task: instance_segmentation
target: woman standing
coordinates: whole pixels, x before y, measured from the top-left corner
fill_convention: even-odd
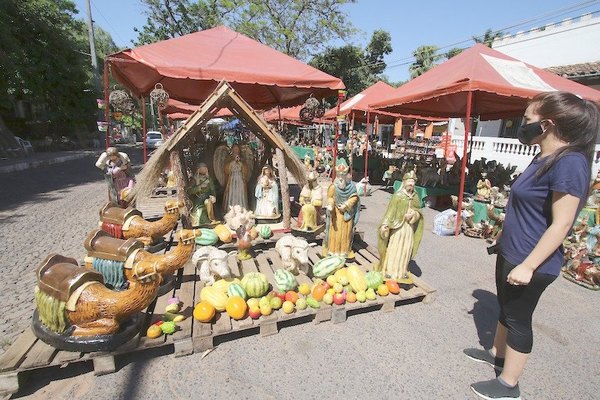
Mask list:
[[[472,384],[471,388],[479,397],[487,399],[520,399],[519,380],[533,346],[532,316],[541,295],[559,274],[564,260],[563,241],[585,203],[591,175],[590,171],[595,143],[600,127],[600,110],[596,104],[566,92],[551,92],[540,94],[533,98],[524,114],[524,125],[519,128],[518,137],[521,142],[528,145],[540,145],[541,151],[512,186],[502,235],[499,241],[499,252],[496,264],[496,283],[500,312],[493,346],[490,350],[474,349],[464,349],[465,354],[473,360],[490,364],[502,373],[495,379]]]

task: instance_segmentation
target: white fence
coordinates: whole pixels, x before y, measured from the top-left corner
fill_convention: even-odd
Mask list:
[[[517,166],[517,171],[522,172],[529,164],[533,158],[539,151],[539,147],[523,145],[516,139],[488,137],[472,137],[472,143],[471,147],[466,151],[472,151],[471,162],[485,157],[489,161],[494,160],[505,165]],[[600,145],[595,145],[595,155],[592,167],[592,178],[594,178],[600,167]],[[453,136],[451,142],[457,146],[457,154],[462,158],[463,150],[464,137],[457,136]]]

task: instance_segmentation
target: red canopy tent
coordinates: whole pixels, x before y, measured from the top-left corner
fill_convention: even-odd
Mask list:
[[[171,98],[191,104],[199,105],[212,93],[220,82],[226,80],[254,109],[265,109],[280,105],[298,105],[311,95],[319,98],[334,94],[338,90],[344,88],[343,81],[223,26],[211,29],[206,30],[116,53],[106,58],[104,72],[105,100],[108,104],[108,77],[109,67],[113,76],[136,95],[142,97],[142,103],[157,83],[161,84]],[[108,121],[108,106],[105,111],[105,120]],[[109,142],[107,134],[107,147]]]
[[[540,92],[559,90],[572,92],[584,98],[596,101],[600,101],[600,92],[536,67],[527,64],[481,44],[477,44],[402,86],[387,98],[369,105],[383,111],[409,113],[439,117],[466,117],[456,233],[459,234],[464,188],[467,146],[471,115],[479,115],[481,119],[495,119],[522,115],[526,107],[527,101]]]
[[[397,89],[382,81],[379,81],[339,105],[339,115],[344,116],[351,115],[351,126],[356,122],[366,123],[368,126],[371,122],[370,118],[372,114],[375,116],[377,123],[384,124],[394,124],[399,118],[408,120],[417,119],[432,120],[431,118],[423,117],[416,115],[408,115],[392,112],[388,112],[374,109],[368,105],[372,103],[391,96]],[[329,110],[324,115],[323,119],[332,119],[336,118],[337,112],[337,107]],[[368,175],[368,143],[365,149],[365,179]],[[368,132],[367,133],[367,143],[368,141]],[[433,120],[442,120],[434,118]],[[337,146],[337,137],[336,139],[336,148]]]
[[[200,104],[216,87],[220,81],[225,80],[255,109],[267,109],[278,105],[287,106],[300,104],[312,94],[319,98],[335,94],[337,90],[345,88],[342,81],[302,62],[255,41],[224,26],[214,28],[112,54],[108,60],[113,76],[138,96],[147,96],[157,83],[161,83],[172,98],[191,104]]]
[[[188,118],[192,113],[198,110],[199,106],[187,104],[187,103],[176,100],[169,98],[167,105],[162,111],[164,113],[172,120],[184,120]],[[214,117],[230,117],[234,114],[229,110],[223,107]]]

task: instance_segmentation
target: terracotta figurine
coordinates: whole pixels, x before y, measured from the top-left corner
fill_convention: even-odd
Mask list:
[[[191,182],[192,184],[186,191],[193,203],[193,207],[191,210],[190,215],[192,226],[197,226],[217,223],[214,211],[214,205],[216,202],[216,197],[214,185],[209,173],[207,165],[204,163],[200,163],[197,169],[197,173]]]
[[[104,171],[109,190],[109,200],[123,206],[127,206],[126,194],[133,187],[134,181],[130,168],[130,159],[126,153],[120,152],[114,147],[109,147],[99,157],[95,165],[100,169]]]
[[[307,184],[302,189],[300,194],[299,201],[302,206],[298,218],[298,228],[303,231],[315,231],[321,223],[321,210],[323,203],[323,199],[321,186],[317,183],[317,174],[315,171],[311,171],[307,176]]]
[[[267,165],[262,168],[262,173],[258,178],[257,184],[255,190],[256,203],[255,214],[257,218],[265,217],[272,218],[279,216],[279,192],[277,183],[273,174],[272,167]]]
[[[377,269],[381,271],[383,275],[395,280],[408,280],[411,284],[408,272],[408,264],[417,252],[422,237],[424,222],[420,211],[421,206],[419,198],[415,191],[416,174],[413,170],[403,176],[402,186],[392,197],[378,230],[379,252],[381,256],[381,260]]]
[[[481,174],[481,179],[478,181],[477,186],[477,200],[488,201],[490,200],[491,190],[492,186],[490,182],[487,178],[487,173],[483,172]]]
[[[352,246],[355,228],[359,218],[360,203],[355,184],[353,183],[349,172],[349,168],[343,158],[336,167],[336,178],[334,184],[330,185],[327,192],[326,219],[325,236],[323,242],[323,256],[336,255],[348,258],[354,258],[354,253],[352,250]]]

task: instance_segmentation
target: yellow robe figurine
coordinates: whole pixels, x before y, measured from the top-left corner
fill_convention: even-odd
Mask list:
[[[325,237],[323,243],[323,255],[326,256],[336,255],[348,258],[354,258],[354,253],[352,250],[353,239],[356,225],[358,222],[360,206],[359,198],[357,194],[356,186],[349,175],[349,169],[343,158],[340,163],[336,166],[336,178],[334,184],[330,185],[327,192],[326,219]]]

